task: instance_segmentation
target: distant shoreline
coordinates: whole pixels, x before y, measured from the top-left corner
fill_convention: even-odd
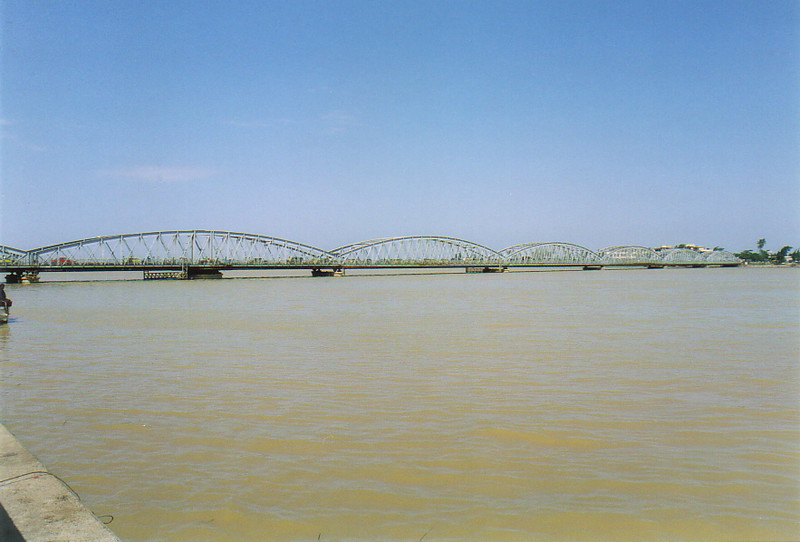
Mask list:
[[[750,262],[743,262],[740,267],[748,267],[771,268],[793,268],[800,267],[800,264],[796,263],[792,263],[778,264],[772,263]]]

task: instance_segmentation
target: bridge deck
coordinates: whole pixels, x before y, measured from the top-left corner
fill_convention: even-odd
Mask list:
[[[88,238],[25,251],[0,245],[0,270],[15,276],[48,272],[105,271],[136,271],[150,273],[182,272],[189,276],[231,270],[453,269],[458,268],[580,268],[593,269],[605,267],[695,267],[740,265],[741,261],[732,254],[722,251],[699,252],[685,249],[656,250],[641,246],[617,246],[595,251],[574,244],[561,242],[523,243],[499,251],[470,241],[443,236],[411,236],[376,239],[348,245],[329,251],[283,239],[253,234],[207,230],[175,230]]]

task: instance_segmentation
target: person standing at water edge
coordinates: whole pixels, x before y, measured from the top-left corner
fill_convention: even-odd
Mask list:
[[[6,311],[7,311],[9,306],[10,306],[10,301],[7,297],[5,291],[5,285],[0,283],[0,306],[1,304]]]

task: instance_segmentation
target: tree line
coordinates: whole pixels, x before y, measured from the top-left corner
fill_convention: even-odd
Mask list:
[[[800,262],[800,249],[796,249],[790,253],[793,247],[789,246],[784,246],[776,252],[771,252],[763,248],[766,244],[766,239],[762,238],[757,241],[757,250],[747,249],[734,255],[745,261],[752,262],[771,263],[778,264],[787,263],[787,256],[789,256],[794,263]]]

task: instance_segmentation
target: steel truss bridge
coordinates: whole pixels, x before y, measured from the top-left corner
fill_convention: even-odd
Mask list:
[[[512,246],[498,251],[470,241],[443,236],[413,236],[376,239],[327,250],[288,240],[254,234],[206,230],[173,230],[94,237],[26,250],[0,245],[0,271],[7,273],[6,280],[12,282],[36,278],[40,272],[89,271],[142,271],[145,278],[189,278],[220,275],[225,270],[272,269],[306,269],[317,275],[341,273],[348,269],[459,268],[469,271],[501,271],[511,268],[568,267],[599,269],[606,267],[644,267],[648,268],[683,267],[738,266],[742,261],[727,251],[698,252],[686,249],[657,250],[641,246],[615,246],[596,251],[574,244],[559,242],[528,243]]]

